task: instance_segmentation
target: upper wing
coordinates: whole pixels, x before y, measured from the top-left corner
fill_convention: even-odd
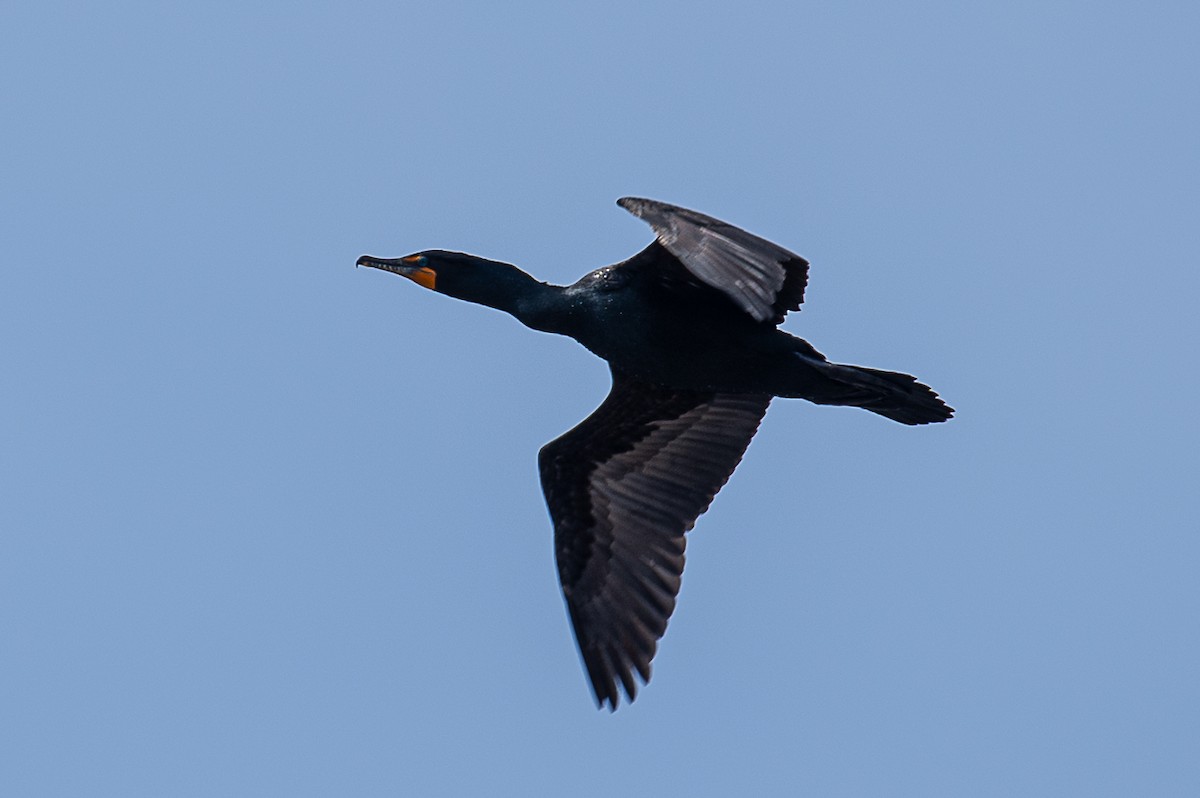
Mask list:
[[[636,696],[635,669],[644,683],[650,679],[650,664],[674,607],[684,565],[685,535],[731,475],[757,429],[772,397],[760,395],[720,394],[677,390],[641,382],[614,371],[611,393],[595,412],[572,430],[543,447],[539,455],[541,481],[555,529],[555,549],[561,584],[580,651],[599,704],[618,705],[618,678],[630,701]]]
[[[775,244],[722,221],[694,211],[653,200],[627,197],[618,200],[619,205],[647,222],[653,229],[660,243],[702,282],[723,292],[756,321],[780,323],[788,311],[799,309],[807,282],[808,262],[803,258]]]

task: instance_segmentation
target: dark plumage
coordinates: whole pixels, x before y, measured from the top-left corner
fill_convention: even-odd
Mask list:
[[[858,406],[910,426],[943,421],[954,413],[933,391],[910,375],[831,363],[807,342],[776,328],[788,312],[800,309],[807,281],[808,261],[772,243],[703,214],[652,200],[624,198],[618,204],[651,224],[657,239],[628,261],[596,270],[570,286],[548,286],[510,265],[455,252],[427,251],[398,259],[360,258],[358,264],[394,272],[441,293],[503,310],[531,328],[570,336],[609,363],[614,381],[609,396],[589,418],[541,449],[538,468],[553,523],[560,580],[579,648],[599,705],[617,708],[620,684],[631,701],[638,691],[635,675],[648,682],[651,661],[674,607],[684,565],[685,535],[735,469],[774,396],[801,398],[820,404]]]

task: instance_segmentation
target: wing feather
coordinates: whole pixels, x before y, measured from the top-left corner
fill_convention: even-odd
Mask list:
[[[626,197],[617,201],[619,205],[645,221],[652,227],[660,244],[701,282],[726,294],[742,310],[759,322],[781,323],[787,312],[799,309],[807,282],[808,262],[803,258],[773,243],[720,220],[688,209],[648,199]]]
[[[615,709],[619,700],[618,684],[632,701],[638,691],[634,673],[645,683],[650,677],[650,664],[675,604],[685,560],[685,535],[735,469],[764,414],[771,397],[676,390],[645,383],[614,371],[612,390],[606,400],[585,422],[544,447],[538,458],[542,482],[555,530],[555,546],[561,584],[580,652],[599,704]]]

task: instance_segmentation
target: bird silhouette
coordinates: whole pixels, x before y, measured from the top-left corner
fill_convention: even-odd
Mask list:
[[[457,252],[429,250],[393,260],[363,255],[357,264],[397,273],[432,291],[505,311],[532,329],[569,336],[609,363],[613,383],[608,397],[585,421],[542,448],[538,456],[541,482],[554,527],[554,544],[560,581],[577,642],[598,706],[617,709],[621,686],[631,702],[651,674],[651,662],[675,605],[684,566],[685,536],[736,468],[773,397],[801,398],[818,404],[860,407],[906,425],[946,421],[954,412],[912,375],[830,362],[808,342],[778,329],[786,314],[801,307],[807,283],[808,261],[782,247],[708,215],[653,200],[626,197],[617,204],[649,223],[657,239],[627,261],[599,268],[568,287],[542,283],[512,265]]]

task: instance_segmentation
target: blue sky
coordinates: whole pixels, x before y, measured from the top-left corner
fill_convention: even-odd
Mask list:
[[[634,3],[94,4],[8,3],[0,12],[0,206],[4,267],[0,293],[0,640],[0,792],[6,795],[798,795],[1195,795],[1200,793],[1200,533],[1196,355],[1200,194],[1199,13],[1193,4],[732,4]],[[960,411],[951,424],[912,430],[860,411],[776,401],[740,469],[691,535],[680,603],[640,700],[612,715],[594,710],[562,607],[535,466],[536,449],[590,413],[608,389],[605,365],[570,341],[533,333],[500,313],[439,297],[353,261],[437,247],[477,252],[561,284],[641,249],[650,231],[612,203],[628,193],[695,207],[773,239],[813,261],[806,305],[786,325],[836,360],[917,373]]]

